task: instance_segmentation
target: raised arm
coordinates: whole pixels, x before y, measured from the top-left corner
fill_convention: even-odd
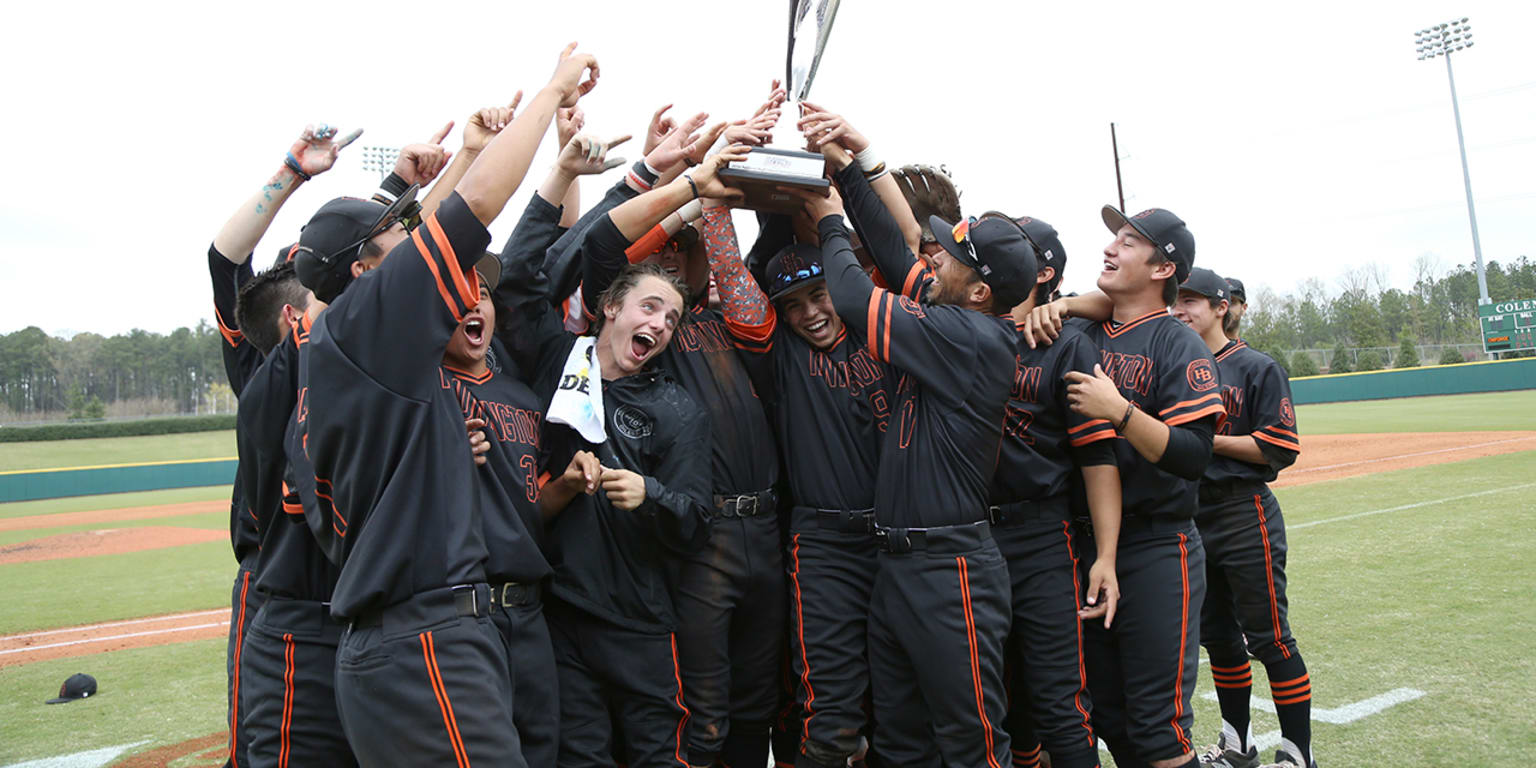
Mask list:
[[[471,115],[465,126],[463,144],[421,203],[423,217],[429,216],[454,189],[472,164],[500,131],[512,122],[515,116],[515,111],[523,96],[523,92],[518,90],[507,105],[482,108]],[[438,146],[448,131],[444,130],[434,137]],[[415,182],[425,185],[425,180]],[[451,130],[452,123],[447,128]]]
[[[322,124],[308,126],[290,148],[280,168],[231,215],[213,240],[213,247],[234,265],[245,263],[283,205],[295,189],[305,181],[331,168],[341,150],[357,139],[363,133],[360,128],[339,139],[335,127]]]
[[[885,162],[878,157],[867,138],[849,123],[845,117],[828,112],[825,108],[809,102],[802,102],[803,113],[798,125],[804,133],[811,147],[820,150],[830,145],[839,145],[852,156],[838,167],[852,163],[857,166],[891,217],[908,251],[915,254],[919,249],[921,229],[900,188],[892,177]]]

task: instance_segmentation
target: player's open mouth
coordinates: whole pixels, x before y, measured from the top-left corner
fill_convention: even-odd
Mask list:
[[[1112,272],[1118,270],[1118,266],[1110,261],[1105,259],[1104,264],[1104,272]]]
[[[681,271],[680,267],[674,264],[672,265],[663,266],[663,271],[670,276],[676,277],[680,275]]]
[[[646,332],[636,333],[632,338],[631,347],[631,352],[636,360],[643,361],[657,345],[657,339]]]
[[[484,343],[484,324],[483,320],[475,319],[471,319],[466,322],[464,330],[465,335],[472,345],[478,347]]]

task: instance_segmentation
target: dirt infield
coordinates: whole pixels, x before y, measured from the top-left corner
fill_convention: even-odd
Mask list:
[[[227,755],[228,733],[217,732],[212,734],[140,753],[123,759],[113,764],[115,768],[190,768],[222,765]]]
[[[1272,487],[1288,487],[1367,474],[1452,462],[1522,451],[1536,450],[1536,432],[1497,431],[1493,432],[1469,432],[1303,435],[1301,455],[1295,465],[1282,472]]]
[[[227,607],[187,613],[110,622],[90,625],[24,633],[0,637],[0,668],[45,660],[88,655],[110,651],[227,636],[230,612]]]
[[[227,531],[161,526],[148,526],[136,528],[95,530],[62,534],[40,538],[0,548],[0,565],[61,559],[117,554],[172,547],[228,539]]]
[[[73,525],[100,524],[142,519],[148,519],[198,514],[210,512],[228,512],[229,501],[201,501],[175,504],[25,516],[0,519],[0,531],[61,527]]]

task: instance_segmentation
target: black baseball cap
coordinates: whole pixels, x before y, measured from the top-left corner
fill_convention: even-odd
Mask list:
[[[1111,205],[1104,205],[1101,211],[1103,221],[1112,233],[1118,233],[1121,227],[1128,224],[1156,247],[1176,266],[1175,279],[1180,284],[1184,283],[1194,265],[1195,253],[1195,241],[1184,222],[1171,212],[1160,208],[1147,209],[1129,218]]]
[[[1022,228],[1010,219],[997,217],[977,219],[969,218],[953,225],[935,215],[929,218],[930,227],[938,236],[939,243],[956,260],[977,272],[992,289],[997,299],[996,309],[1005,311],[1025,300],[1034,289],[1038,273],[1036,251]]]
[[[47,700],[47,704],[65,703],[76,700],[90,697],[97,692],[97,682],[94,677],[83,673],[77,673],[68,677],[61,687],[57,697]]]
[[[1211,270],[1203,268],[1195,268],[1190,271],[1188,278],[1179,286],[1179,290],[1192,292],[1210,299],[1223,300],[1230,300],[1231,293],[1226,280]]]
[[[1042,270],[1048,267],[1055,269],[1055,275],[1048,287],[1052,289],[1061,282],[1066,262],[1066,254],[1056,229],[1045,221],[1025,216],[1010,219],[1022,229],[1035,250],[1037,261],[1037,270]],[[1006,213],[994,212],[983,214],[983,219],[994,215],[1007,217]]]
[[[302,285],[314,292],[317,299],[327,303],[334,301],[351,282],[351,266],[359,257],[364,242],[386,230],[397,221],[405,218],[407,211],[414,205],[419,186],[413,185],[389,206],[370,200],[348,197],[336,198],[323,205],[303,228],[293,258],[297,275]]]
[[[1230,277],[1226,279],[1231,297],[1242,303],[1246,303],[1246,294],[1244,285],[1241,280]]]
[[[780,250],[767,264],[765,270],[768,298],[773,301],[803,286],[825,281],[825,277],[821,249],[807,244],[795,243]]]

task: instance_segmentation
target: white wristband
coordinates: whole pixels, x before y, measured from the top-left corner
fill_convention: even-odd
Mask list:
[[[698,199],[694,199],[680,207],[677,212],[681,217],[685,224],[690,223],[702,217],[703,209],[702,201]]]
[[[879,158],[873,151],[872,146],[856,154],[855,158],[862,172],[869,173],[880,168],[882,162]]]

